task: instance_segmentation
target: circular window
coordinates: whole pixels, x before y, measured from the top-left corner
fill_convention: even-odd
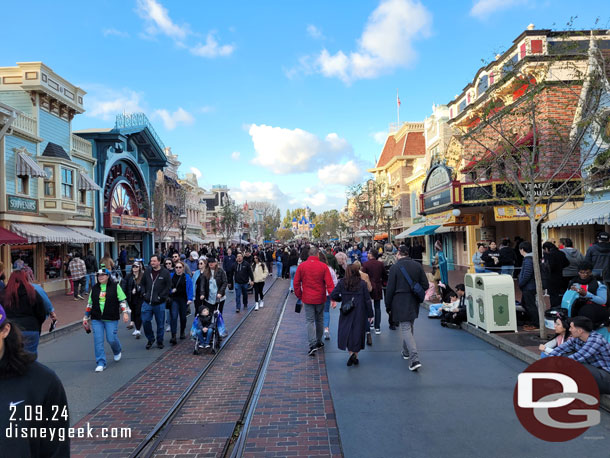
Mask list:
[[[139,210],[136,203],[136,199],[132,189],[127,183],[120,183],[115,186],[112,197],[111,204],[111,212],[114,214],[123,215],[138,216]]]

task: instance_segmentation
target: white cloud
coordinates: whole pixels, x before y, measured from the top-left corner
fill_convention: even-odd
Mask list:
[[[319,28],[312,24],[309,24],[306,29],[307,32],[309,36],[315,39],[323,39],[325,38],[322,32]]]
[[[238,189],[231,189],[231,195],[236,201],[241,203],[247,201],[269,201],[277,203],[284,201],[288,198],[280,189],[277,184],[270,182],[257,182],[241,181]]]
[[[190,49],[191,53],[197,56],[209,58],[212,58],[220,56],[228,56],[232,54],[235,48],[235,45],[219,45],[217,41],[214,36],[216,32],[212,31],[207,34],[207,35],[205,44],[198,43],[198,44]]]
[[[231,154],[231,158],[236,161],[240,159],[240,157],[241,153],[239,151],[235,151]]]
[[[215,111],[215,107],[205,105],[207,106],[202,106],[199,110],[200,112],[205,114],[214,112]]]
[[[319,207],[324,206],[327,202],[327,195],[323,192],[319,192],[308,196],[303,199],[303,201],[312,207]]]
[[[484,19],[488,17],[492,14],[498,11],[508,9],[521,4],[525,4],[527,2],[524,0],[476,0],[473,5],[470,11],[470,15],[478,18],[479,19]]]
[[[351,160],[344,164],[330,164],[318,170],[318,178],[322,184],[329,185],[334,185],[332,184],[350,186],[361,180],[362,174],[362,169],[352,160]]]
[[[190,171],[196,176],[197,180],[200,180],[202,177],[203,176],[201,171],[198,168],[194,167],[190,167]]]
[[[191,33],[188,25],[180,26],[173,22],[169,15],[169,11],[160,3],[155,0],[137,0],[137,12],[147,23],[146,32],[150,35],[156,35],[160,33],[165,35],[177,41],[182,41]]]
[[[370,135],[374,138],[375,142],[383,146],[386,142],[388,137],[388,132],[386,131],[378,131],[380,132],[375,132],[371,134]]]
[[[117,114],[124,112],[129,113],[141,112],[145,111],[142,105],[142,94],[127,88],[116,90],[93,84],[87,87],[89,93],[85,99],[86,111],[87,116],[101,119],[107,121],[114,120]]]
[[[371,14],[368,19],[361,36],[357,41],[357,50],[347,53],[341,50],[333,54],[324,48],[313,60],[313,64],[308,60],[300,59],[299,68],[301,72],[308,73],[315,71],[327,77],[339,78],[347,84],[359,79],[370,79],[390,72],[397,67],[406,67],[413,63],[416,57],[416,53],[413,47],[413,41],[429,35],[432,18],[431,14],[419,0],[383,0]],[[289,70],[287,74],[293,74]]]
[[[333,160],[337,160],[346,155],[351,155],[352,151],[351,145],[344,139],[340,137],[335,133],[330,133],[323,139],[309,132],[299,129],[292,129],[252,124],[249,129],[256,155],[252,162],[267,168],[277,174],[282,174],[312,171],[323,164]]]
[[[189,125],[193,124],[195,120],[193,116],[183,108],[179,107],[179,108],[171,114],[168,110],[162,109],[158,109],[153,112],[153,117],[161,118],[163,122],[166,129],[171,130],[175,129],[179,124]]]
[[[102,33],[105,37],[110,36],[115,36],[123,38],[126,38],[130,36],[128,32],[124,31],[122,31],[112,28],[103,29]]]

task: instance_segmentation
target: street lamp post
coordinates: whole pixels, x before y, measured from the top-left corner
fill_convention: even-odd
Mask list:
[[[387,225],[388,243],[392,243],[390,228],[391,230],[391,221],[393,217],[394,209],[392,204],[388,201],[383,205],[383,213],[385,220],[386,218]]]
[[[184,252],[185,235],[185,231],[187,227],[187,215],[183,212],[179,217],[179,224],[181,231],[181,252]]]

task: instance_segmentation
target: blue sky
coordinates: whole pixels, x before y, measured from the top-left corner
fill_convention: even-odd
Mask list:
[[[396,122],[396,89],[401,95],[401,121],[421,121],[430,114],[432,104],[448,103],[471,80],[482,63],[505,49],[532,22],[539,28],[563,29],[573,15],[576,28],[592,28],[599,17],[599,28],[610,28],[610,5],[607,1],[515,0],[416,1],[412,0],[258,1],[98,0],[94,2],[38,0],[3,4],[3,35],[10,44],[3,48],[1,67],[25,61],[42,61],[60,75],[88,92],[85,98],[86,113],[75,118],[73,129],[113,126],[116,113],[145,111],[163,140],[182,161],[181,172],[198,171],[201,185],[228,184],[236,200],[271,200],[282,209],[306,205],[318,211],[343,206],[346,186],[359,180],[380,154],[389,123]]]

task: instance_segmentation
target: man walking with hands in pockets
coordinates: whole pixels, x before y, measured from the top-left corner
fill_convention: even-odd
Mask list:
[[[428,281],[422,266],[408,257],[408,248],[404,245],[399,248],[397,256],[398,261],[390,268],[385,301],[386,308],[390,309],[393,321],[398,322],[403,340],[402,359],[410,359],[409,369],[414,372],[421,367],[417,351],[413,330],[414,322],[418,315],[421,302],[414,289],[417,282],[426,291],[429,286]]]

